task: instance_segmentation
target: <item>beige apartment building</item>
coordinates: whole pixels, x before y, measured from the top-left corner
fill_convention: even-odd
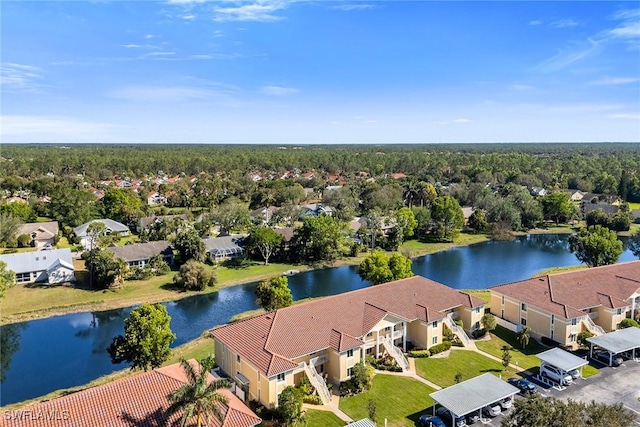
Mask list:
[[[442,342],[444,327],[449,328],[466,344],[470,341],[464,330],[469,332],[480,327],[480,319],[484,313],[485,301],[420,276],[404,279],[296,305],[214,329],[216,363],[236,384],[245,400],[255,400],[270,408],[277,405],[278,396],[286,386],[297,384],[301,378],[307,376],[325,404],[330,401],[329,383],[335,386],[351,377],[353,366],[368,355],[377,357],[387,354],[391,355],[403,369],[408,369],[408,362],[403,353],[410,341],[416,347],[428,348]],[[462,320],[463,328],[456,326],[454,320]]]
[[[531,336],[537,338],[546,337],[568,346],[577,347],[577,335],[583,331],[590,331],[597,335],[616,330],[620,322],[625,318],[637,318],[640,307],[640,261],[636,261],[543,276],[489,288],[491,295],[491,312],[499,319],[498,323],[518,332],[524,325],[530,327]]]

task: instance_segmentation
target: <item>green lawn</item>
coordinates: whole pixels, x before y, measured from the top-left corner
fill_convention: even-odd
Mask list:
[[[310,409],[306,411],[306,427],[341,427],[346,426],[344,422],[332,412],[320,410],[314,410]]]
[[[578,265],[574,266],[554,267],[545,269],[534,274],[532,277],[537,277],[566,272],[586,269],[589,267],[585,265]]]
[[[433,400],[428,396],[435,390],[416,380],[407,377],[378,374],[373,379],[372,388],[368,391],[355,396],[340,398],[340,409],[353,419],[357,420],[368,417],[368,402],[372,399],[376,404],[376,418],[381,421],[387,418],[389,427],[414,426],[420,415],[431,411]]]
[[[582,377],[584,378],[588,378],[595,375],[599,373],[598,369],[590,365],[587,365],[582,368]]]
[[[488,236],[484,235],[462,233],[454,239],[453,243],[427,243],[416,240],[410,240],[406,241],[399,247],[398,252],[403,253],[409,253],[413,256],[429,254],[449,249],[458,246],[463,246],[483,242],[488,240]]]
[[[467,380],[487,372],[491,372],[497,376],[501,375],[505,379],[509,378],[515,375],[515,371],[511,368],[504,368],[501,363],[473,351],[461,350],[452,350],[448,357],[438,358],[416,358],[415,362],[418,375],[440,386],[445,387],[455,384],[455,377],[457,373],[462,373],[462,381]]]
[[[476,341],[476,345],[480,350],[500,358],[502,357],[502,346],[507,345],[512,347],[511,355],[512,355],[511,363],[516,364],[524,369],[528,369],[539,365],[540,361],[535,355],[548,349],[532,339],[524,350],[521,347],[516,338],[516,333],[508,330],[498,325],[495,330],[491,332],[491,340],[487,341]]]

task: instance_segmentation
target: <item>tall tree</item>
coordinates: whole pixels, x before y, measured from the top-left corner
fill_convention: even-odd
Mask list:
[[[3,298],[7,290],[12,287],[16,284],[16,276],[15,272],[7,268],[6,262],[0,260],[0,299]]]
[[[231,201],[226,201],[212,211],[211,216],[213,220],[220,228],[220,235],[229,235],[234,230],[248,226],[250,223],[249,211],[246,205]]]
[[[542,197],[541,200],[544,216],[545,219],[552,220],[557,224],[561,222],[565,222],[570,219],[573,211],[569,193],[553,192]]]
[[[191,419],[195,416],[197,420],[197,426],[209,425],[213,417],[217,418],[222,426],[226,418],[220,404],[227,404],[229,399],[219,392],[220,389],[231,387],[231,382],[226,379],[212,380],[209,373],[215,366],[215,358],[211,356],[200,360],[199,365],[194,367],[191,362],[181,359],[181,366],[189,382],[171,393],[167,397],[172,403],[166,411],[164,416],[168,419],[177,412],[182,412],[180,426],[185,427],[189,424]]]
[[[303,396],[301,390],[293,386],[286,386],[278,397],[278,410],[283,418],[286,426],[291,427],[297,426],[304,421],[304,414],[302,411]]]
[[[133,224],[142,214],[142,201],[139,196],[129,190],[118,188],[109,188],[105,193],[102,199],[102,212],[105,218],[109,218],[127,224]]]
[[[295,241],[294,246],[298,249],[298,253],[304,260],[311,261],[333,261],[347,252],[347,242],[345,225],[336,221],[330,216],[323,214],[317,217],[311,216],[306,217],[301,228],[297,230],[294,239]]]
[[[400,254],[395,254],[390,257],[382,250],[374,250],[359,264],[358,273],[363,280],[371,281],[375,285],[413,276],[411,269],[412,260]]]
[[[0,213],[0,247],[15,247],[17,244],[17,235],[22,225],[22,221],[19,218],[7,213]]]
[[[186,227],[178,232],[173,243],[175,248],[180,255],[181,262],[184,263],[192,259],[201,262],[206,259],[206,247],[197,230],[191,227]]]
[[[586,229],[582,228],[577,234],[570,237],[569,242],[571,252],[575,253],[578,260],[592,267],[616,263],[623,251],[623,244],[617,237],[615,232],[603,227],[599,225],[595,225]]]
[[[632,426],[637,419],[635,414],[625,408],[622,403],[611,405],[594,401],[587,403],[570,400],[566,402],[554,397],[545,397],[535,394],[523,399],[515,399],[513,410],[502,419],[501,426],[505,427],[516,426],[539,427],[584,427],[593,426],[626,427]]]
[[[452,241],[457,235],[464,225],[464,216],[461,208],[457,200],[449,196],[442,196],[435,199],[432,204],[431,213],[432,218],[435,223],[435,234],[438,240],[445,241]]]
[[[128,318],[124,322],[124,336],[120,335],[115,338],[107,350],[114,364],[125,362],[131,363],[131,369],[155,369],[168,359],[171,353],[170,346],[177,336],[170,330],[170,317],[165,306],[161,304],[143,304],[131,312]]]
[[[521,330],[518,332],[516,338],[517,340],[521,345],[524,350],[528,344],[530,340],[530,327],[528,326],[523,326]]]
[[[116,259],[113,252],[97,247],[84,253],[82,257],[86,259],[86,267],[89,272],[90,286],[102,289],[113,288],[121,286],[126,278],[129,271],[127,263],[120,258]]]
[[[50,210],[53,218],[62,224],[72,227],[76,227],[89,221],[97,217],[96,199],[94,195],[88,192],[68,187],[62,187],[51,195]]]
[[[259,226],[253,229],[250,234],[248,239],[247,246],[250,250],[258,250],[264,260],[266,266],[268,265],[269,259],[280,246],[283,240],[283,236],[277,233],[269,227]]]
[[[19,203],[8,203],[0,205],[0,213],[5,213],[10,214],[20,219],[21,221],[26,223],[31,222],[35,222],[37,219],[36,215],[33,209],[29,204]]]
[[[255,291],[260,304],[266,311],[271,311],[290,306],[293,302],[293,298],[288,284],[288,280],[286,276],[279,276],[260,282]]]
[[[201,291],[209,287],[214,287],[216,283],[217,279],[215,271],[203,263],[192,259],[183,264],[180,268],[179,272],[174,276],[173,283],[179,287],[186,290],[192,290]]]

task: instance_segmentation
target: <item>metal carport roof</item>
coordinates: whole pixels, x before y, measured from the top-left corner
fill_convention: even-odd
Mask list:
[[[640,348],[640,328],[632,327],[615,331],[598,336],[587,338],[587,341],[604,349],[614,354],[624,352],[636,348]]]
[[[588,361],[559,348],[553,348],[544,352],[537,354],[537,357],[548,364],[556,367],[566,372],[568,372],[572,370],[588,364]]]
[[[490,404],[514,395],[520,391],[517,388],[489,373],[484,374],[473,378],[430,394],[435,401],[448,409],[457,416],[462,416],[478,410]]]

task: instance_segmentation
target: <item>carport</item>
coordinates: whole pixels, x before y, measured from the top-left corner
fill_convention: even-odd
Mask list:
[[[559,348],[554,348],[538,354],[537,357],[548,365],[552,365],[561,370],[565,374],[575,369],[580,368],[580,376],[582,376],[582,367],[588,364],[588,361]]]
[[[640,328],[632,327],[627,328],[615,331],[598,336],[587,338],[587,340],[590,344],[590,357],[593,357],[593,349],[594,345],[603,349],[609,353],[609,366],[611,366],[614,354],[624,353],[622,352],[632,351],[632,358],[636,359],[636,349],[640,349]]]
[[[515,395],[519,392],[519,389],[489,373],[484,374],[430,394],[430,396],[435,402],[448,409],[453,415],[451,424],[455,424],[455,419],[480,410],[484,407]]]

